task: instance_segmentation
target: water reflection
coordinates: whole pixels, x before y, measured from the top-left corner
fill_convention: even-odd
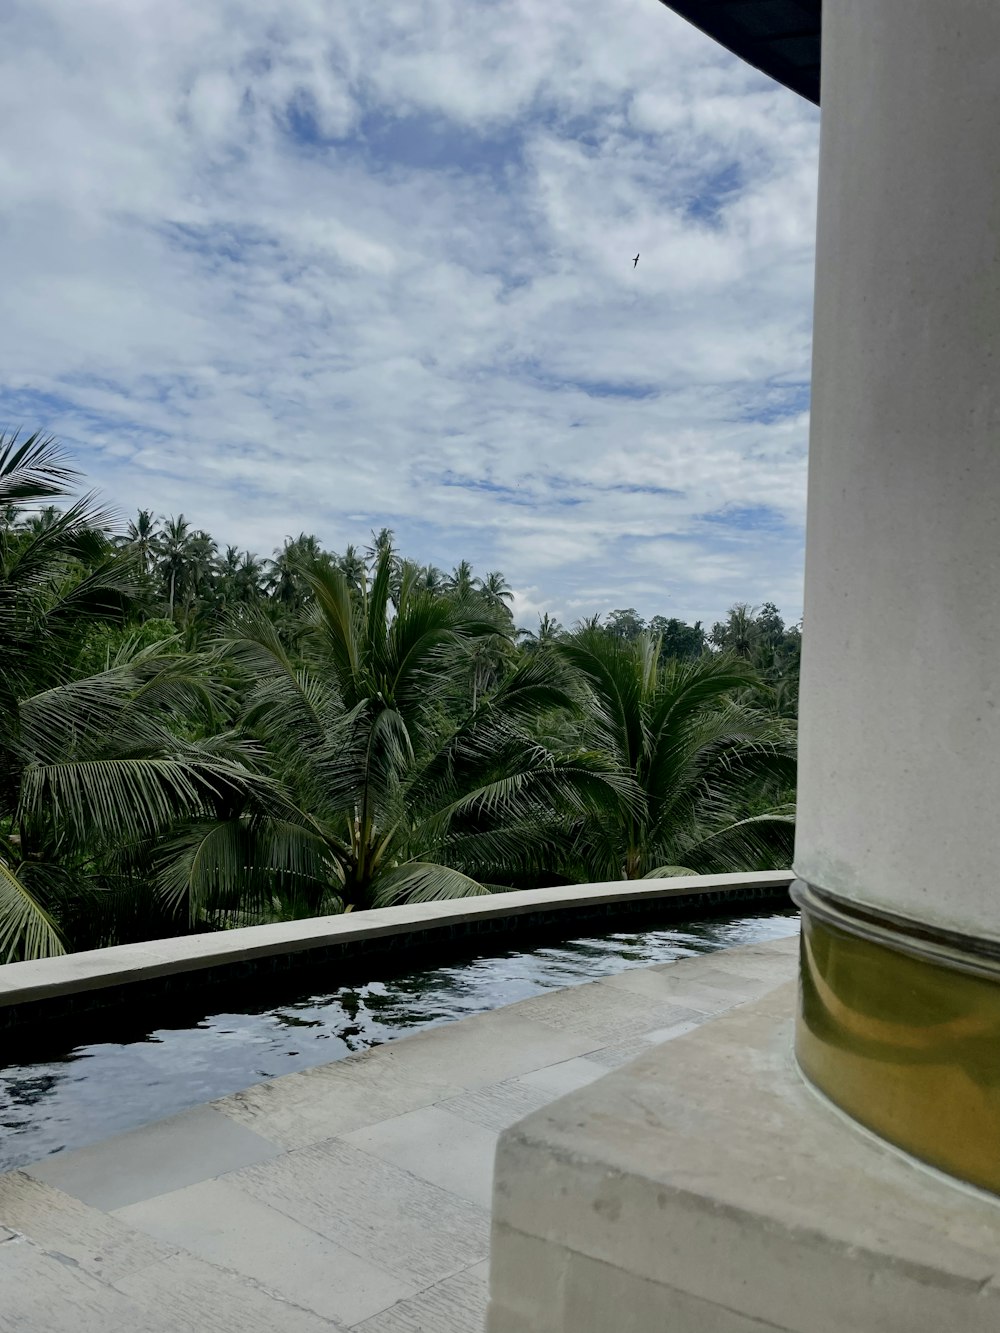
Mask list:
[[[570,986],[633,967],[645,966],[794,933],[798,915],[790,911],[682,924],[671,929],[622,932],[464,958],[439,967],[423,967],[382,980],[331,985],[330,968],[245,984],[232,1000],[235,1012],[206,1013],[194,1000],[172,1000],[170,1013],[103,1016],[105,1042],[69,1046],[49,1037],[44,1049],[32,1047],[32,1060],[0,1066],[0,1171],[13,1168],[67,1148],[78,1147],[280,1075],[335,1060],[405,1034],[524,999],[548,989]]]

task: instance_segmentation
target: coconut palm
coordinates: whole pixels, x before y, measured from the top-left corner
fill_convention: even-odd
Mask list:
[[[210,605],[214,599],[215,587],[218,571],[217,544],[208,532],[196,529],[190,536],[187,552],[187,564],[184,589],[186,606],[189,615],[199,601]]]
[[[581,618],[574,623],[574,631],[579,633],[584,632],[601,630],[602,632],[606,632],[606,628],[602,625],[602,617],[600,613],[595,613],[589,616]]]
[[[353,592],[360,592],[366,578],[367,570],[365,560],[358,552],[355,544],[349,544],[345,549],[344,553],[336,562]]]
[[[284,821],[284,847],[297,842],[300,879],[328,906],[331,895],[347,908],[477,893],[504,886],[547,863],[569,810],[580,817],[626,785],[583,758],[558,759],[529,737],[523,722],[543,709],[570,706],[554,662],[527,661],[489,694],[450,719],[445,706],[468,696],[469,648],[496,635],[496,625],[476,598],[436,597],[420,587],[417,572],[406,569],[392,615],[393,552],[386,547],[377,558],[370,585],[355,598],[341,570],[316,569],[309,575],[315,602],[311,628],[299,648],[306,665],[299,667],[289,656],[274,625],[262,615],[244,615],[232,630],[228,654],[254,678],[245,724],[270,754],[274,771],[290,791],[299,814]],[[273,859],[264,840],[246,869]]]
[[[446,579],[446,591],[459,598],[469,598],[477,587],[477,581],[474,576],[472,567],[469,561],[462,559]]]
[[[248,551],[242,551],[238,546],[230,544],[226,548],[224,555],[217,562],[215,582],[216,599],[222,607],[229,607],[256,600],[262,595],[263,563]]]
[[[263,562],[249,551],[243,551],[233,578],[236,599],[241,602],[253,602],[258,600],[262,594],[264,571]]]
[[[36,512],[26,517],[24,524],[30,531],[36,534],[42,534],[57,521],[59,514],[57,507],[53,505],[46,505]]]
[[[218,565],[218,573],[220,578],[228,582],[234,581],[241,559],[241,550],[236,544],[227,544],[224,555],[219,558]]]
[[[432,564],[421,565],[416,561],[397,557],[393,578],[393,601],[395,602],[398,592],[406,579],[411,579],[413,590],[437,595],[447,591],[447,577],[443,571]]]
[[[205,740],[184,740],[179,723],[210,712],[207,684],[197,663],[154,644],[137,652],[127,645],[107,671],[57,685],[18,700],[14,732],[6,747],[7,768],[0,814],[0,870],[7,893],[0,893],[0,959],[59,953],[67,942],[78,948],[182,931],[199,921],[208,926],[217,903],[202,896],[192,908],[191,871],[175,841],[178,831],[207,821],[217,828],[239,816],[266,821],[281,804],[281,793],[265,778],[252,772],[252,748],[216,728]]]
[[[446,584],[446,576],[442,570],[433,564],[428,564],[422,567],[420,575],[420,586],[427,591],[435,593],[441,592]]]
[[[515,594],[501,571],[495,570],[489,572],[485,578],[477,581],[481,594],[488,605],[509,615],[509,605],[513,600]]]
[[[710,637],[713,644],[719,649],[734,655],[746,661],[753,661],[758,646],[760,631],[757,619],[757,609],[747,603],[737,603],[731,608],[726,621],[715,623]]]
[[[274,558],[266,561],[265,588],[268,594],[280,607],[289,612],[299,612],[309,598],[309,587],[303,571],[320,563],[332,564],[335,558],[322,550],[317,538],[311,534],[301,533],[295,538],[287,537],[282,548],[274,552]]]
[[[395,532],[390,528],[384,525],[377,533],[373,530],[371,534],[372,540],[365,550],[365,554],[369,565],[373,570],[383,556],[387,554],[392,555],[395,551]]]
[[[631,777],[640,795],[639,802],[612,801],[601,820],[581,826],[579,848],[587,877],[630,879],[668,874],[734,871],[788,863],[794,814],[784,799],[794,786],[794,744],[789,724],[752,708],[734,697],[756,682],[751,667],[734,657],[706,657],[696,661],[660,663],[660,643],[648,634],[633,643],[613,638],[599,630],[583,629],[559,644],[557,651],[577,673],[583,687],[584,737],[618,773]]]
[[[172,516],[166,519],[157,540],[156,547],[159,558],[159,570],[168,591],[168,616],[172,620],[178,591],[183,589],[187,574],[189,551],[192,534],[187,520],[180,514],[176,518]]]
[[[129,521],[125,535],[121,540],[121,546],[135,555],[140,571],[144,576],[148,574],[152,567],[157,549],[157,539],[156,522],[151,510],[140,509],[135,520]]]
[[[53,440],[36,433],[22,441],[18,435],[0,435],[0,568],[0,642],[4,647],[0,666],[0,707],[7,708],[18,693],[42,681],[49,683],[65,665],[65,657],[95,619],[119,614],[133,584],[131,568],[117,556],[104,534],[109,518],[87,496],[54,511],[51,520],[34,528],[24,518],[38,512],[42,501],[69,496],[75,476]]]
[[[16,524],[0,525],[0,636],[5,646],[0,672],[0,961],[59,953],[69,939],[79,944],[79,928],[120,895],[144,896],[149,882],[145,875],[129,880],[118,864],[125,850],[172,830],[178,820],[214,815],[255,795],[280,800],[267,779],[255,777],[242,761],[239,741],[222,734],[201,742],[185,740],[175,724],[197,705],[208,706],[205,684],[184,658],[160,656],[162,644],[137,651],[125,647],[107,671],[75,680],[70,671],[82,633],[96,619],[119,619],[132,591],[134,567],[105,536],[107,517],[86,497],[57,510],[53,520],[37,530]],[[0,438],[0,505],[13,505],[18,512],[37,508],[39,500],[69,496],[75,477],[53,441],[34,435],[22,443],[15,437]]]
[[[561,623],[547,612],[538,616],[539,624],[538,632],[524,628],[517,630],[517,636],[528,651],[533,651],[558,641],[565,631]]]

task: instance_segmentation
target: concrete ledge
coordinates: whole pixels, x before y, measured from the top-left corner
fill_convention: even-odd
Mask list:
[[[524,924],[556,914],[570,920],[600,911],[666,905],[676,900],[745,895],[749,898],[782,894],[794,879],[790,870],[749,874],[679,877],[665,880],[623,881],[496,894],[286,922],[73,953],[62,957],[0,966],[0,1010],[191,972],[199,972],[275,956],[357,947],[440,931],[470,934],[497,923]]]
[[[511,1127],[500,1140],[495,1170],[489,1333],[764,1333],[875,1333],[994,1333],[1000,1326],[1000,1204],[929,1172],[848,1123],[807,1088],[791,1059],[794,988],[789,985],[681,1037]]]

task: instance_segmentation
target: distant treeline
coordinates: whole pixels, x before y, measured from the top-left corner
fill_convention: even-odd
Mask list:
[[[147,509],[118,531],[90,498],[75,498],[79,479],[55,443],[39,435],[0,442],[0,961],[150,937],[350,909],[572,882],[787,865],[792,839],[799,629],[786,628],[775,606],[737,606],[712,631],[656,615],[647,625],[630,607],[565,628],[545,614],[533,628],[514,625],[511,588],[499,570],[478,576],[464,559],[449,572],[405,558],[387,528],[337,554],[303,533],[266,559],[217,542],[181,517],[158,519]]]

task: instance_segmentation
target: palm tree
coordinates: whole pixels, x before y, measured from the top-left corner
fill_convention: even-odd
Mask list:
[[[37,534],[43,533],[56,522],[59,514],[58,509],[51,504],[43,507],[35,513],[25,518],[24,525],[33,532]]]
[[[257,601],[261,597],[264,575],[264,567],[261,560],[248,551],[244,551],[233,577],[234,586],[237,600],[244,603]]]
[[[234,580],[241,560],[241,550],[236,544],[227,544],[224,556],[220,557],[218,571],[220,578],[229,581]]]
[[[443,591],[446,585],[446,577],[443,571],[433,564],[428,564],[421,569],[420,576],[420,586],[428,592],[437,593]]]
[[[539,615],[539,627],[537,632],[523,628],[517,631],[517,636],[522,642],[525,649],[533,651],[556,642],[562,637],[565,631],[561,623],[547,612]]]
[[[216,571],[217,596],[222,606],[229,607],[255,600],[262,594],[263,564],[248,551],[241,551],[238,546],[230,544],[217,564]]]
[[[496,619],[493,635],[477,638],[467,650],[471,669],[471,700],[473,711],[477,708],[479,699],[497,687],[511,666],[514,655],[514,646],[510,636],[511,624],[504,624],[503,615],[507,608],[500,612],[490,605],[487,614]]]
[[[604,633],[604,628],[601,623],[602,617],[600,613],[596,613],[589,616],[580,618],[574,625],[574,632],[596,631],[600,630]]]
[[[463,559],[454,569],[446,581],[446,588],[448,592],[459,598],[469,598],[477,587],[477,581],[473,574],[472,566],[468,561]]]
[[[411,578],[414,590],[437,595],[447,591],[447,578],[443,571],[432,564],[420,565],[415,561],[397,557],[393,580],[393,600],[406,577]]]
[[[395,553],[395,532],[390,528],[384,525],[378,532],[372,531],[372,542],[366,549],[366,555],[369,565],[374,568],[379,562],[383,555]]]
[[[788,724],[735,700],[734,694],[755,683],[753,670],[737,658],[717,657],[659,665],[660,643],[648,634],[634,642],[615,639],[599,630],[583,629],[559,644],[557,651],[576,672],[583,688],[584,738],[621,775],[629,775],[639,795],[638,802],[612,801],[602,819],[579,828],[580,861],[588,877],[632,879],[670,874],[718,872],[787,864],[791,849],[794,813],[786,798],[794,786],[794,736]]]
[[[198,530],[190,534],[186,555],[185,587],[184,587],[186,606],[189,613],[201,602],[212,605],[218,572],[217,545],[213,538],[203,530]]]
[[[393,554],[385,547],[375,563],[371,585],[354,597],[341,570],[318,568],[309,575],[315,602],[310,632],[300,646],[304,667],[291,660],[274,625],[260,614],[244,615],[234,626],[228,652],[255,680],[246,715],[247,729],[265,745],[275,773],[291,793],[299,814],[286,818],[281,835],[286,864],[294,847],[303,897],[328,910],[335,900],[348,909],[473,893],[509,886],[515,877],[538,873],[550,864],[568,812],[596,811],[623,784],[580,758],[559,759],[530,737],[524,723],[543,709],[571,706],[554,660],[527,660],[490,693],[450,720],[445,705],[468,695],[469,648],[497,634],[494,620],[469,603],[426,593],[412,569],[405,572],[394,615],[390,614]],[[271,844],[265,838],[247,862],[248,879],[275,860]]]
[[[157,549],[156,521],[151,510],[140,509],[135,520],[129,522],[126,533],[121,542],[122,548],[135,554],[142,575],[148,575]]]
[[[159,569],[168,589],[168,618],[173,619],[177,591],[184,586],[191,538],[190,525],[181,513],[176,518],[172,516],[166,519],[157,540],[156,549],[159,556]]]
[[[366,579],[367,569],[364,558],[359,554],[354,544],[349,544],[345,549],[344,554],[336,562],[343,573],[352,592],[360,592],[362,586]]]
[[[718,649],[733,654],[747,662],[754,660],[759,638],[756,609],[748,603],[737,603],[730,610],[727,621],[714,624],[711,636],[712,642]]]
[[[0,638],[5,646],[0,672],[0,962],[61,953],[68,940],[92,937],[103,914],[106,926],[94,943],[110,942],[116,930],[106,911],[131,899],[133,908],[150,897],[149,863],[130,876],[124,862],[186,819],[213,815],[258,795],[262,806],[281,795],[243,764],[239,742],[222,734],[201,742],[185,740],[174,724],[207,698],[205,685],[184,658],[159,656],[162,644],[137,651],[127,646],[106,671],[76,680],[70,670],[81,633],[96,619],[120,619],[134,587],[132,560],[116,551],[104,531],[108,518],[86,497],[69,504],[39,530],[17,524],[0,525]],[[0,506],[13,505],[21,514],[41,500],[69,496],[75,476],[53,441],[34,435],[21,443],[16,436],[0,438]]]
[[[33,527],[26,518],[39,510],[42,501],[67,496],[76,477],[53,440],[36,433],[22,441],[17,433],[0,436],[0,630],[0,716],[21,690],[41,680],[52,680],[65,665],[66,656],[93,619],[122,613],[123,600],[132,590],[131,570],[114,552],[104,533],[109,517],[86,496],[53,513],[51,521]]]
[[[0,875],[7,874],[8,902],[0,894],[0,958],[35,957],[62,951],[62,946],[91,947],[213,925],[213,909],[232,905],[228,896],[192,892],[193,868],[187,857],[190,829],[208,825],[214,832],[243,817],[266,823],[282,808],[282,792],[254,770],[252,748],[212,724],[211,687],[197,661],[171,653],[158,643],[137,651],[127,644],[106,672],[68,681],[18,700],[15,735],[7,747],[8,779],[0,814],[6,832],[0,843]],[[205,739],[184,740],[184,725],[203,714]]]
[[[484,579],[477,580],[480,592],[487,604],[493,609],[501,611],[510,616],[509,604],[513,602],[514,594],[512,589],[501,571],[495,570],[489,572]]]
[[[265,585],[268,595],[286,610],[296,612],[302,609],[309,597],[309,587],[304,571],[321,563],[332,564],[335,558],[323,551],[317,538],[312,534],[301,533],[295,538],[287,537],[282,548],[275,551],[274,558],[265,562]]]

